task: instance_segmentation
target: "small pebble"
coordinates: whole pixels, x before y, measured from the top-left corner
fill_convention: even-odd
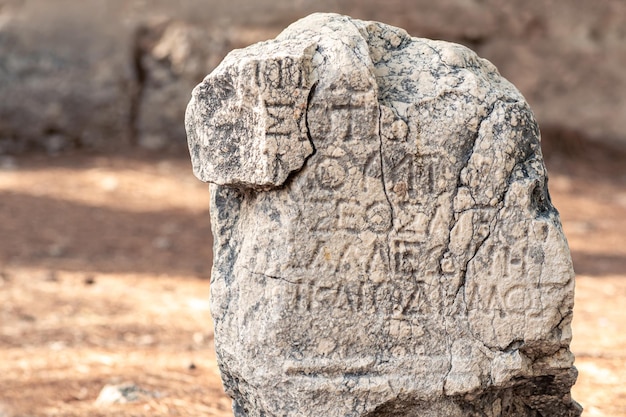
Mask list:
[[[155,391],[149,391],[131,383],[126,383],[118,385],[105,385],[100,392],[95,402],[96,405],[125,404],[152,398],[160,398],[161,394]]]

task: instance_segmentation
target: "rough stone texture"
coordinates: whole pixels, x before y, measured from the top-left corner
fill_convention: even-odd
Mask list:
[[[194,172],[201,180],[223,185],[262,186],[272,187],[282,185],[291,172],[301,169],[305,161],[313,152],[306,124],[306,114],[309,95],[313,87],[312,58],[317,45],[309,40],[267,42],[250,49],[236,50],[229,54],[222,64],[195,90],[187,111],[186,124],[189,135],[189,143],[193,145],[191,152]]]
[[[195,90],[187,111],[186,125],[195,174],[202,180],[212,182],[212,224],[215,240],[211,292],[217,352],[225,388],[234,399],[235,416],[578,416],[581,410],[568,393],[577,376],[569,348],[574,286],[572,263],[556,210],[550,203],[536,122],[523,96],[488,62],[461,45],[410,37],[402,29],[331,14],[315,14],[290,26],[274,40],[233,52]]]

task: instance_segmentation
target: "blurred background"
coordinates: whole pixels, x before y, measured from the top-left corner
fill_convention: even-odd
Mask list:
[[[0,416],[161,415],[231,415],[228,401],[222,393],[214,357],[208,293],[211,259],[207,187],[193,178],[188,160],[183,119],[192,88],[208,74],[230,50],[275,37],[286,25],[314,11],[331,11],[399,26],[414,36],[448,40],[466,45],[491,62],[524,94],[539,121],[553,202],[560,211],[578,275],[573,346],[581,376],[573,394],[591,416],[626,416],[626,200],[626,3],[622,0],[385,0],[255,0],[0,0]],[[126,404],[95,400],[104,386],[124,383],[134,386],[137,400]]]
[[[229,50],[275,36],[289,23],[314,11],[334,11],[365,19],[378,20],[404,28],[414,36],[448,40],[466,45],[494,63],[504,75],[522,91],[536,113],[545,135],[575,141],[582,138],[626,146],[626,2],[618,0],[523,1],[485,0],[444,0],[435,2],[423,0],[388,0],[384,2],[369,0],[261,0],[255,1],[175,0],[0,0],[0,152],[11,153],[34,149],[56,152],[73,148],[108,150],[124,149],[128,144],[150,149],[184,148],[185,136],[181,121],[191,88],[216,66]]]

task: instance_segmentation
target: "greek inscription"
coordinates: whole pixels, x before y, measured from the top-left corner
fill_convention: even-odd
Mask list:
[[[529,285],[519,284],[504,286],[491,285],[482,287],[477,285],[470,287],[467,291],[468,310],[471,311],[477,310],[482,311],[505,311],[513,314],[517,314],[529,316],[540,314],[543,310],[541,302],[541,292],[550,292],[563,287],[558,284],[549,284],[547,283],[540,286],[530,287]]]
[[[338,229],[346,230],[354,232],[359,232],[363,227],[365,219],[365,214],[362,207],[354,202],[339,202],[339,220],[337,224]]]
[[[417,184],[415,176],[415,167],[414,156],[411,154],[406,154],[396,163],[391,166],[390,171],[390,180],[394,183],[402,182],[405,184],[406,192],[410,198],[417,198]]]
[[[332,259],[331,249],[329,247],[328,243],[324,241],[317,241],[313,255],[310,257],[310,261],[305,264],[305,268],[318,267],[323,267],[327,266]]]
[[[493,244],[490,251],[494,256],[491,268],[491,275],[504,277],[515,276],[523,276],[527,274],[525,258],[526,250],[525,246],[520,252],[517,248],[504,245],[500,245],[503,247],[497,247]]]
[[[297,125],[292,117],[291,121],[284,116],[293,112],[291,106],[279,106],[275,105],[266,107],[268,118],[268,124],[266,127],[266,131],[268,134],[289,136]]]
[[[341,290],[340,288],[336,288],[329,286],[320,285],[320,286],[313,287],[313,302],[319,305],[327,305],[332,306],[336,305],[336,300],[338,299],[338,295]]]
[[[392,220],[391,209],[386,201],[382,202],[376,202],[366,207],[362,206],[357,200],[347,200],[337,199],[331,202],[323,200],[313,201],[320,204],[320,209],[312,214],[317,216],[313,222],[312,230],[327,233],[345,231],[343,232],[355,233],[360,232],[366,229],[376,233],[386,233],[392,228]],[[336,167],[328,166],[320,176],[325,175],[329,177],[336,174],[335,178],[341,177],[340,171],[334,171]],[[331,179],[326,179],[330,183]]]
[[[401,210],[396,214],[397,228],[397,232],[407,235],[412,235],[414,238],[425,239],[427,234],[429,223],[430,225],[430,217],[421,212],[411,213],[407,213]]]
[[[370,275],[370,279],[376,282],[379,280],[387,280],[388,278],[387,274],[389,270],[390,261],[388,255],[388,248],[386,243],[377,239],[372,246],[372,249],[367,258],[365,269],[366,273]]]
[[[294,260],[294,266],[297,268],[305,268],[313,264],[314,261],[326,244],[325,240],[318,240],[309,242],[306,248]]]
[[[338,141],[345,142],[349,142],[357,138],[361,141],[366,140],[378,140],[377,136],[378,124],[378,107],[374,98],[367,94],[355,94],[349,95],[335,96],[329,106],[328,110],[330,114],[331,129],[335,134]]]
[[[352,116],[352,112],[347,108],[334,108],[331,114],[331,122],[333,127],[332,129],[336,134],[338,140],[345,142],[349,141],[353,139],[352,131],[353,121]]]
[[[357,256],[358,248],[352,241],[343,241],[339,242],[331,240],[327,241],[323,240],[317,242],[312,253],[303,264],[302,267],[306,269],[314,268],[318,270],[333,273],[345,272],[351,270],[353,267],[351,260],[354,256]]]
[[[368,155],[366,161],[363,165],[363,175],[369,177],[379,179],[381,176],[381,160],[379,152],[373,152]]]
[[[328,158],[321,162],[316,169],[316,176],[319,183],[323,188],[332,189],[337,189],[343,185],[347,174],[346,170],[337,159]]]
[[[291,57],[284,57],[280,59],[255,61],[252,63],[253,67],[251,71],[252,77],[251,82],[260,90],[282,90],[288,88],[303,88],[303,79],[301,67]]]
[[[429,286],[422,282],[400,284],[391,282],[382,282],[376,283],[370,282],[359,281],[346,283],[337,282],[327,283],[290,283],[289,287],[285,289],[288,295],[288,303],[290,307],[299,312],[323,310],[336,310],[356,312],[370,312],[400,319],[416,316],[430,315],[435,313],[437,301],[434,295],[426,290]]]
[[[399,240],[394,240],[393,244],[394,268],[394,272],[398,274],[412,274],[417,271],[418,271],[420,266],[417,260],[421,258],[419,255],[423,248],[424,244],[421,242],[416,242]]]
[[[384,233],[388,231],[392,226],[392,219],[391,210],[388,204],[384,203],[376,203],[367,208],[366,215],[367,227],[372,231],[378,233]]]
[[[418,166],[418,170],[417,174],[418,178],[419,190],[418,190],[420,197],[424,197],[432,195],[436,189],[436,177],[437,179],[436,167],[440,164],[438,164],[436,159],[432,159],[427,155],[423,157],[421,162]]]
[[[417,157],[415,155],[408,153],[395,163],[390,161],[389,175],[390,187],[396,194],[400,201],[406,202],[410,201],[415,204],[428,199],[437,189],[437,179],[439,175],[438,168],[440,165],[437,159],[430,155],[421,155]]]

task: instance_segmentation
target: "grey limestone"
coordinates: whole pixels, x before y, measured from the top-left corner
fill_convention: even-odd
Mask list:
[[[525,99],[490,63],[461,45],[412,37],[399,28],[332,14],[314,14],[290,26],[275,39],[231,52],[211,75],[195,88],[186,113],[186,126],[194,173],[211,184],[211,220],[215,240],[211,292],[217,354],[223,380],[236,416],[579,416],[581,409],[569,394],[577,375],[570,350],[574,281],[572,262],[557,212],[550,201],[537,124]]]

